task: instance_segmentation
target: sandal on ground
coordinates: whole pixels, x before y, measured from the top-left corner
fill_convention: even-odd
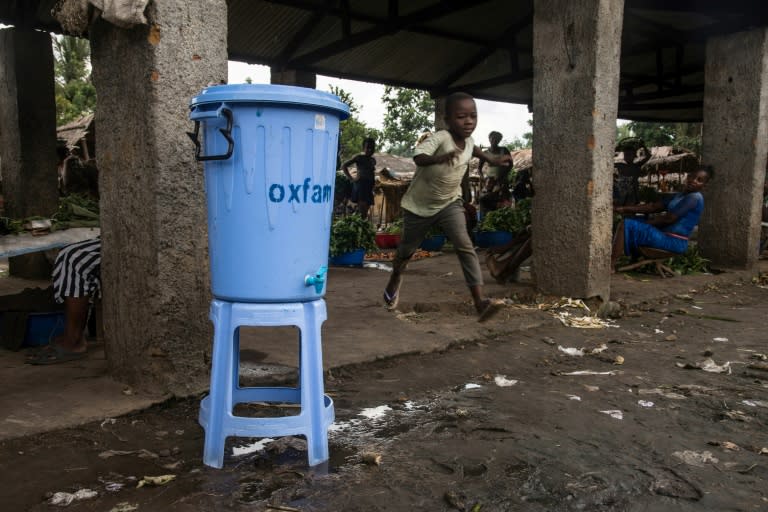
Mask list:
[[[504,305],[503,301],[491,299],[485,299],[483,307],[479,313],[478,322],[484,322],[488,320],[494,316],[502,309]]]
[[[87,352],[75,352],[69,351],[57,345],[53,345],[47,350],[42,350],[37,353],[36,356],[27,360],[27,364],[38,365],[48,365],[55,364],[82,359],[87,356]]]
[[[383,293],[383,298],[386,306],[389,311],[393,310],[397,307],[399,300],[399,293],[397,292],[391,295],[385,289]]]
[[[399,275],[396,284],[394,292],[391,294],[388,292],[386,286],[383,295],[383,299],[388,310],[390,311],[394,310],[397,306],[399,302],[399,294],[400,288],[402,284],[402,275]]]

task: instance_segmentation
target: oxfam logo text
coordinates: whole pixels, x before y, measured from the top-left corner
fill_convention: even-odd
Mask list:
[[[330,202],[332,195],[332,189],[330,185],[311,185],[311,178],[306,178],[301,184],[288,184],[287,187],[281,184],[275,183],[270,186],[268,197],[271,202],[279,203],[283,201],[301,203],[317,203]]]

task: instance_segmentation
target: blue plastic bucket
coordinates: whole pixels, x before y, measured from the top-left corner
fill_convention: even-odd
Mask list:
[[[330,264],[337,266],[362,266],[364,261],[365,253],[365,249],[358,249],[358,250],[337,255],[330,258]]]
[[[445,243],[447,238],[445,235],[433,235],[426,238],[421,242],[420,247],[421,249],[426,251],[433,252],[440,251]]]
[[[348,118],[349,107],[332,94],[306,88],[289,86],[240,84],[208,87],[191,101],[190,119],[195,121],[195,132],[189,134],[196,146],[196,158],[204,163],[212,289],[214,297],[235,302],[293,302],[315,300],[324,295],[336,168],[340,120]]]
[[[475,235],[475,244],[481,248],[486,248],[500,246],[509,242],[513,239],[513,235],[511,232],[503,231],[478,231]]]

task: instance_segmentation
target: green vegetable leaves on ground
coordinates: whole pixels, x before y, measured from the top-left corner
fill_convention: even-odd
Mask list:
[[[375,230],[369,221],[365,220],[358,214],[352,214],[334,220],[331,228],[330,247],[330,256],[337,256],[344,253],[353,252],[359,249],[364,249],[369,252],[377,248],[375,241]]]
[[[479,231],[506,231],[515,234],[524,231],[531,223],[531,203],[530,199],[525,199],[517,201],[515,207],[504,207],[487,213],[483,219],[479,227]]]

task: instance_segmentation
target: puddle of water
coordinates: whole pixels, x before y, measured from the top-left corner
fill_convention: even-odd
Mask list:
[[[363,265],[364,268],[371,268],[381,270],[388,272],[392,272],[392,266],[388,264],[379,262],[365,262]]]
[[[236,457],[253,453],[258,452],[264,451],[267,444],[275,440],[272,438],[262,438],[255,442],[239,446],[232,446],[232,455]]]
[[[365,417],[369,419],[378,419],[386,415],[387,412],[392,410],[389,406],[385,405],[376,407],[364,409],[357,415]]]

